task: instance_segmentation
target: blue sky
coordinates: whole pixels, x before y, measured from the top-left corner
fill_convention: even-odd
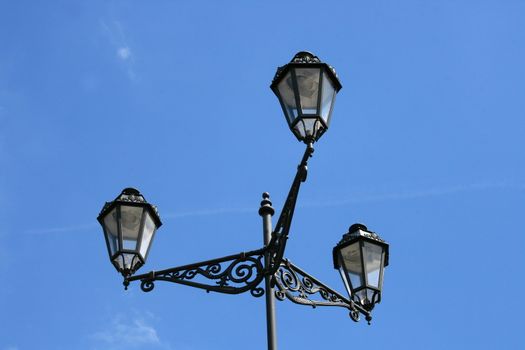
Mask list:
[[[0,350],[50,349],[265,349],[264,298],[213,294],[181,286],[158,283],[154,291],[145,295],[135,284],[125,293],[120,278],[109,263],[100,227],[95,220],[104,202],[112,199],[125,187],[134,186],[159,208],[164,225],[158,232],[144,272],[258,248],[262,241],[261,223],[257,211],[262,191],[269,191],[279,212],[304,148],[288,130],[278,102],[269,87],[277,66],[287,63],[297,51],[310,50],[335,67],[343,86],[337,99],[330,129],[319,141],[310,163],[308,180],[302,188],[286,254],[292,261],[342,292],[343,286],[331,263],[331,249],[352,222],[362,222],[390,242],[391,259],[386,272],[382,303],[375,308],[372,326],[352,322],[344,309],[302,307],[284,301],[276,304],[280,349],[344,348],[395,349],[518,349],[524,345],[523,323],[525,284],[523,280],[525,167],[523,158],[525,126],[525,2],[521,1],[267,1],[263,2],[103,1],[0,1],[0,239]]]

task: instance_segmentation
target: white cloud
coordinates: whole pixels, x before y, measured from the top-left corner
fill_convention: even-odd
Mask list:
[[[92,339],[101,344],[104,349],[135,349],[143,347],[148,348],[167,348],[162,343],[155,328],[151,325],[149,325],[143,318],[117,316],[105,330],[97,332],[92,335]]]
[[[105,35],[114,49],[116,56],[121,63],[128,77],[131,81],[135,81],[137,77],[134,68],[134,56],[128,41],[129,41],[125,33],[123,24],[119,20],[115,20],[108,23],[104,21],[100,21],[100,26],[104,35]]]
[[[130,58],[131,56],[131,52],[129,48],[130,47],[121,47],[117,49],[117,54],[122,60],[126,60]]]

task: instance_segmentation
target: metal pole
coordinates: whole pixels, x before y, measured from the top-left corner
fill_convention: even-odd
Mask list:
[[[265,279],[266,316],[267,326],[267,338],[268,350],[277,350],[276,327],[275,304],[274,290],[271,284],[271,276],[266,276]],[[262,218],[263,224],[264,245],[267,246],[271,240],[272,230],[272,217],[275,212],[269,199],[270,197],[266,191],[262,196],[261,206],[259,210],[259,214]],[[268,253],[265,256],[265,267],[268,267],[270,262]]]

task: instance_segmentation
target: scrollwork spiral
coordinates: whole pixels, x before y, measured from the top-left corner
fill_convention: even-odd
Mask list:
[[[355,322],[359,322],[360,318],[360,316],[359,312],[355,309],[351,309],[349,313],[350,318]]]
[[[206,273],[210,276],[214,276],[220,274],[222,269],[221,265],[217,263],[218,264],[212,264],[206,267]]]
[[[251,295],[255,297],[261,297],[265,292],[263,288],[259,287],[258,287],[250,290]]]
[[[243,283],[249,281],[253,274],[253,270],[257,268],[256,262],[251,259],[247,261],[242,261],[238,260],[232,265],[230,274],[228,276],[231,281],[235,283]]]
[[[142,291],[146,292],[150,292],[154,289],[155,285],[153,281],[151,280],[143,280],[142,279],[141,286]]]

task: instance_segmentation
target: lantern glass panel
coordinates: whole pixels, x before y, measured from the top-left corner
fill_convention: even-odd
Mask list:
[[[143,207],[122,205],[120,208],[121,213],[121,224],[123,244],[123,249],[130,250],[136,250],[140,232],[140,226],[142,217]]]
[[[311,137],[317,137],[323,128],[322,124],[318,120],[317,118],[301,118],[296,124],[293,129],[293,131],[299,138],[304,139]]]
[[[379,303],[379,292],[375,290],[367,288],[364,288],[354,293],[353,298],[354,300],[362,305],[367,307],[371,309],[378,301]]]
[[[325,122],[328,127],[330,120],[330,114],[333,103],[335,99],[336,91],[333,85],[332,81],[328,76],[326,72],[323,73],[322,89],[321,112],[321,116]]]
[[[282,105],[285,111],[288,122],[291,125],[298,116],[298,110],[295,97],[293,80],[290,72],[288,72],[278,85],[278,90]]]
[[[354,293],[354,295],[353,299],[363,305],[364,305],[367,298],[367,291],[365,288]]]
[[[309,115],[318,115],[318,100],[319,88],[320,68],[296,68],[295,72],[299,95],[300,95],[300,101],[302,114]]]
[[[364,285],[364,281],[362,261],[361,257],[360,242],[356,242],[341,249],[342,261],[342,265],[344,265],[351,283],[351,288],[355,290],[356,289]]]
[[[118,232],[117,217],[116,208],[113,208],[104,218],[104,228],[105,234],[109,245],[110,255],[111,257],[117,252],[118,248]]]
[[[153,236],[156,230],[156,226],[149,212],[146,212],[146,217],[145,219],[143,233],[141,241],[140,249],[140,253],[144,259],[146,259]]]
[[[372,287],[379,288],[380,278],[380,274],[382,261],[383,251],[383,247],[379,245],[368,242],[364,242],[363,250],[367,280],[367,285]]]
[[[140,263],[140,261],[136,254],[128,253],[121,253],[113,260],[118,266],[121,272],[122,271],[135,271],[136,266]]]

